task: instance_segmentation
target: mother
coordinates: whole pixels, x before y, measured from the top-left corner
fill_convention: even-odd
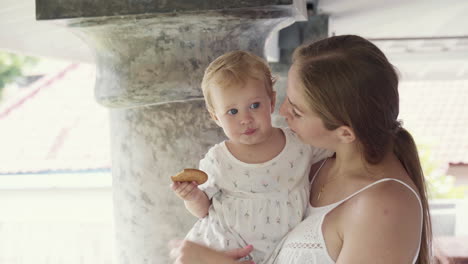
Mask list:
[[[382,52],[370,42],[358,36],[348,35],[331,37],[297,49],[288,76],[287,98],[281,106],[280,113],[304,143],[335,151],[335,156],[313,165],[311,176],[311,189],[310,204],[305,220],[292,230],[279,245],[269,262],[278,264],[295,263],[361,263],[430,263],[431,236],[430,219],[424,179],[415,144],[410,134],[402,127],[397,119],[399,111],[398,77],[393,67]],[[238,263],[235,258],[248,254],[249,248],[226,254],[184,241],[173,245],[172,254],[176,259],[176,263],[199,264],[220,263],[224,264]]]

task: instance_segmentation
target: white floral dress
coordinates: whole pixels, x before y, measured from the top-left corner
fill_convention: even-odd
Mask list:
[[[308,203],[309,193],[308,177],[311,164],[331,155],[331,152],[303,144],[290,129],[282,129],[286,139],[285,147],[276,157],[269,161],[259,164],[248,164],[240,161],[233,156],[227,148],[224,141],[212,147],[200,162],[200,169],[206,172],[209,177],[206,183],[198,187],[208,195],[212,202],[208,216],[198,220],[187,235],[187,239],[196,242],[221,250],[243,247],[249,244],[255,245],[251,256],[256,263],[262,263],[272,252],[279,241],[294,227],[303,220]]]

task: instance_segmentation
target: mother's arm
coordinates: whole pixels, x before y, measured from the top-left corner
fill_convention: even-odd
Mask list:
[[[373,264],[378,263],[386,264],[395,263],[412,263],[415,254],[420,242],[421,215],[420,210],[420,206],[416,196],[407,187],[395,182],[387,182],[376,185],[355,197],[344,209],[345,215],[340,223],[341,234],[343,242],[336,264],[351,264],[358,263],[362,264],[371,263]]]
[[[238,260],[250,254],[253,249],[254,248],[250,245],[246,247],[228,251],[226,252],[217,251],[202,245],[192,242],[185,240],[174,240],[169,243],[170,251],[170,255],[173,260],[174,258],[174,264],[256,264],[252,261],[245,261],[239,262]]]

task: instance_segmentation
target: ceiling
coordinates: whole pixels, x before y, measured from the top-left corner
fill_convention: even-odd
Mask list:
[[[416,37],[455,36],[468,36],[468,1],[462,0],[447,0],[443,1],[427,0],[355,0],[351,1],[335,0],[319,0],[319,12],[330,14],[331,19],[330,28],[330,32],[338,34],[352,33],[371,38],[393,38]]]
[[[321,0],[318,5],[319,13],[330,14],[329,33],[338,35],[351,33],[363,36],[373,40],[407,76],[411,78],[438,79],[468,79],[468,1],[458,0],[437,1],[433,0],[393,0],[389,1],[383,0],[356,0],[352,1],[330,0]]]
[[[427,0],[357,0],[350,1],[339,0],[319,0],[318,12],[330,15],[329,30],[330,34],[357,34],[374,40],[390,57],[400,61],[411,61],[407,64],[431,61],[447,61],[457,71],[456,76],[468,76],[467,64],[468,58],[468,15],[468,1],[462,0],[447,0],[443,1]],[[61,58],[74,61],[93,62],[92,54],[84,42],[64,27],[49,21],[36,22],[35,17],[35,0],[1,0],[0,7],[0,49],[40,56]]]

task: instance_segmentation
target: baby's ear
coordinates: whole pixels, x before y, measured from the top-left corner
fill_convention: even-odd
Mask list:
[[[219,122],[219,120],[216,115],[216,114],[211,111],[209,111],[209,113],[211,117],[215,122],[218,126],[221,126]]]
[[[276,101],[276,91],[273,91],[271,97],[271,113],[274,113]]]

